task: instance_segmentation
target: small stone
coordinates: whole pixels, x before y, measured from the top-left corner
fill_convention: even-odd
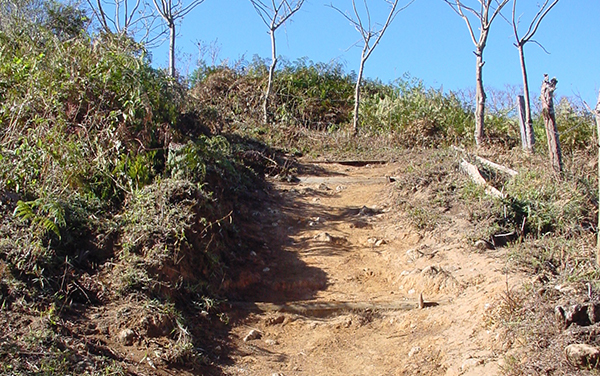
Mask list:
[[[311,217],[309,222],[308,225],[311,226],[316,226],[324,222],[323,221],[320,217]]]
[[[467,358],[463,363],[461,367],[462,371],[465,372],[468,370],[478,366],[484,364],[484,360],[483,359],[473,358]]]
[[[146,315],[141,319],[139,324],[142,336],[155,338],[169,335],[174,328],[174,323],[171,317],[167,314],[158,313],[151,315]]]
[[[255,329],[252,329],[243,339],[244,342],[247,342],[253,340],[259,339],[262,337],[262,333],[259,331]]]
[[[375,246],[378,247],[384,244],[386,244],[386,241],[384,239],[380,239],[381,240],[377,240],[375,243]]]
[[[598,368],[600,361],[600,350],[596,347],[585,344],[571,344],[565,348],[565,353],[567,361],[574,366],[581,368]]]
[[[440,273],[440,269],[438,267],[432,265],[425,267],[421,272],[421,274],[422,276],[433,277]]]
[[[321,183],[318,187],[319,190],[323,190],[326,191],[331,189],[324,183]]]
[[[322,232],[322,233],[317,234],[314,238],[316,241],[325,242],[332,242],[333,238],[327,233],[326,232]]]
[[[263,270],[264,273],[265,271],[265,273],[270,271],[270,268],[269,267],[265,267]]]
[[[482,239],[475,242],[474,245],[476,248],[482,251],[489,250],[493,250],[494,248],[493,244],[486,240]]]
[[[420,249],[412,248],[414,249],[409,249],[406,253],[407,256],[410,261],[415,261],[420,258],[424,256],[424,254]]]
[[[411,349],[408,354],[408,357],[412,357],[421,351],[421,348],[417,346],[412,348]]]
[[[566,317],[564,308],[561,306],[557,306],[555,309],[555,316],[556,320],[561,326],[565,326],[566,321]]]
[[[126,346],[130,346],[132,345],[134,340],[135,334],[132,329],[124,329],[119,332],[119,333],[117,337],[119,342]]]
[[[358,215],[361,216],[372,216],[379,213],[374,209],[369,208],[365,206],[364,206],[360,209],[359,210]]]
[[[279,316],[271,317],[267,318],[265,322],[266,325],[269,326],[276,325],[284,323],[285,319],[285,316],[283,315],[277,315]]]
[[[559,322],[564,321],[564,328],[568,328],[572,324],[576,324],[580,326],[589,326],[596,323],[600,315],[600,307],[594,304],[576,304],[569,307],[555,307],[555,317]]]
[[[270,346],[274,346],[279,344],[276,340],[270,339],[266,339],[265,341],[265,345],[266,344]]]

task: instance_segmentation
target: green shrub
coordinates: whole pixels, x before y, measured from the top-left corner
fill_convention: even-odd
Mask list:
[[[525,171],[511,179],[504,188],[509,198],[502,203],[508,208],[509,221],[520,227],[525,219],[525,231],[537,237],[550,232],[560,235],[574,235],[581,232],[585,226],[593,221],[590,215],[589,203],[585,187],[575,179],[566,179],[559,184],[555,184],[555,177],[549,172],[541,170]]]
[[[280,62],[274,78],[273,96],[271,102],[271,110],[275,115],[275,122],[279,124],[323,130],[342,125],[349,120],[352,108],[353,84],[353,77],[344,73],[341,65],[333,62],[329,64],[314,63],[304,58],[291,63],[284,61]],[[196,98],[195,111],[215,110],[220,116],[220,120],[228,124],[251,121],[260,122],[262,118],[262,102],[269,69],[264,60],[256,58],[242,70],[236,67],[211,67],[201,66],[192,74],[192,94]]]
[[[370,132],[378,134],[387,133],[394,133],[397,142],[405,146],[433,146],[440,143],[449,144],[471,139],[470,129],[473,119],[472,115],[464,109],[461,102],[452,92],[445,94],[442,90],[426,89],[421,81],[407,77],[396,81],[393,85],[386,87],[382,85],[372,85],[361,102],[361,121],[363,128]]]
[[[329,64],[314,63],[304,58],[291,63],[283,63],[274,80],[275,101],[273,105],[276,109],[276,119],[285,124],[296,125],[312,129],[327,130],[345,123],[349,121],[353,105],[354,81],[352,76],[344,73],[341,65],[333,62]]]
[[[136,191],[126,205],[122,219],[123,232],[121,237],[122,249],[120,254],[121,284],[118,288],[122,292],[137,290],[146,291],[163,296],[172,294],[181,284],[180,278],[195,282],[207,277],[201,272],[210,265],[210,258],[203,250],[196,248],[196,234],[203,231],[209,220],[201,215],[212,216],[211,198],[196,185],[186,180],[164,179],[142,189]],[[195,268],[195,274],[190,271]]]
[[[558,103],[555,107],[556,120],[562,149],[567,152],[571,152],[588,148],[595,144],[596,136],[595,123],[592,114],[583,106],[571,99],[564,97],[559,99]]]

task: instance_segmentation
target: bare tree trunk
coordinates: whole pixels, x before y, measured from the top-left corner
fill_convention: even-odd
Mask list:
[[[276,52],[275,33],[275,29],[272,28],[270,32],[271,41],[272,47],[272,59],[270,67],[269,72],[267,87],[263,104],[263,122],[266,124],[270,123],[270,115],[268,109],[269,104],[269,100],[272,90],[273,81],[276,65],[278,61],[277,58]]]
[[[169,28],[170,33],[169,54],[169,65],[168,72],[170,76],[174,78],[175,76],[175,42],[176,34],[175,25],[174,21],[171,21],[168,26]]]
[[[278,60],[277,60],[275,31],[297,12],[304,5],[304,0],[278,0],[280,1],[273,0],[269,1],[257,0],[250,0],[257,13],[269,30],[272,50],[267,87],[264,95],[263,106],[263,122],[268,125],[271,120],[269,109],[269,101],[272,90],[275,71]]]
[[[365,64],[366,60],[365,56],[367,49],[367,45],[366,43],[361,54],[361,60],[355,88],[355,99],[353,121],[353,130],[355,137],[358,133],[359,112],[360,100],[360,88]]]
[[[478,147],[483,145],[484,141],[484,130],[485,108],[486,95],[484,90],[483,81],[483,77],[482,75],[484,62],[483,59],[483,49],[477,48],[476,55],[477,56],[476,63],[476,107],[475,118],[476,116],[475,138],[476,144]]]
[[[473,8],[466,6],[459,0],[444,0],[465,22],[468,28],[471,39],[476,48],[474,52],[476,56],[476,83],[475,126],[475,140],[478,147],[482,146],[484,142],[484,135],[485,107],[486,97],[484,89],[482,72],[484,63],[483,56],[483,52],[486,46],[487,39],[492,22],[500,13],[503,7],[507,4],[509,0],[497,0],[493,3],[492,0],[477,0],[480,6],[478,11]],[[479,25],[479,38],[476,37],[474,28],[468,14],[470,14],[473,19],[478,21]],[[463,10],[467,10],[466,14]]]
[[[552,166],[555,172],[558,174],[562,173],[563,168],[562,163],[562,159],[558,131],[555,118],[555,114],[553,104],[553,94],[556,88],[557,82],[558,82],[555,77],[550,81],[547,74],[545,74],[541,90],[542,112],[545,124],[548,143],[549,152]]]
[[[380,30],[373,29],[372,25],[367,0],[364,1],[364,5],[367,22],[363,23],[362,17],[356,6],[356,0],[352,0],[352,4],[354,12],[354,18],[332,5],[330,6],[344,16],[355,28],[362,35],[363,47],[361,54],[360,65],[356,83],[354,100],[353,129],[354,137],[358,134],[359,113],[360,105],[360,88],[362,80],[365,63],[380,41],[383,35],[397,14],[402,10],[409,6],[415,0],[411,0],[402,8],[397,10],[398,0],[385,0],[391,7],[387,19]],[[373,45],[369,44],[374,37]]]
[[[523,80],[524,96],[525,108],[524,127],[526,139],[526,143],[522,147],[528,152],[534,152],[535,137],[533,131],[533,123],[531,115],[531,108],[527,73],[523,48],[522,43],[517,45],[519,53]]]

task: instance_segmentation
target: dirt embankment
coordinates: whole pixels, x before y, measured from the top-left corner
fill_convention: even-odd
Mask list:
[[[460,210],[451,216],[452,220],[434,231],[417,231],[397,207],[400,164],[386,163],[348,164],[324,163],[307,165],[301,171],[298,182],[290,183],[275,182],[276,198],[261,211],[253,214],[262,223],[257,233],[265,237],[264,250],[252,254],[260,268],[240,275],[237,282],[243,293],[238,302],[231,302],[232,323],[227,340],[231,342],[228,365],[222,365],[219,372],[228,375],[499,375],[508,344],[501,329],[494,325],[493,313],[502,308],[509,290],[522,283],[521,276],[506,273],[501,250],[481,252],[474,249],[464,235],[471,224]]]

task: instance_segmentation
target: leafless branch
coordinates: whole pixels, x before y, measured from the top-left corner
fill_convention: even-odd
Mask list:
[[[462,9],[466,9],[472,12],[477,18],[481,20],[481,16],[476,11],[471,8],[465,6],[458,0],[453,1],[449,0],[444,0],[451,8],[458,15],[465,21],[473,43],[477,46],[477,40],[474,33],[473,28],[469,19],[464,13]]]
[[[332,4],[326,5],[335,10],[351,23],[356,30],[361,34],[364,46],[366,46],[365,60],[368,58],[380,41],[384,33],[398,13],[405,9],[412,4],[414,0],[409,1],[407,4],[400,8],[397,7],[399,0],[389,1],[390,0],[385,0],[391,7],[390,11],[386,20],[382,27],[378,30],[373,28],[369,8],[366,0],[363,0],[364,2],[367,24],[366,28],[364,24],[356,5],[356,1],[353,0],[352,5],[353,6],[354,18]],[[370,41],[376,35],[376,41],[371,46]]]
[[[389,26],[397,13],[396,11],[398,0],[397,0],[392,3],[392,8],[389,13],[386,21],[382,29],[381,29],[373,34],[378,36],[372,46],[368,47],[368,51],[365,57],[365,61],[371,55],[375,47],[377,46],[386,30]],[[411,0],[407,5],[398,11],[398,12],[410,5],[414,0]],[[370,21],[369,24],[370,27]]]
[[[526,41],[530,40],[532,36],[536,33],[543,19],[553,7],[557,4],[559,0],[554,0],[546,9],[546,6],[550,0],[546,0],[534,18],[527,32],[524,37],[525,42]]]
[[[128,35],[147,45],[160,37],[164,34],[164,30],[160,31],[154,26],[156,21],[159,17],[153,10],[152,5],[144,0],[87,0],[87,3],[94,16],[98,21],[103,32]],[[108,15],[108,10],[112,10],[112,15]]]
[[[276,30],[295,14],[302,6],[305,0],[298,0],[294,1],[282,0],[278,3],[274,0],[271,1],[271,5],[267,5],[263,0],[249,0],[262,20],[265,25],[271,30]]]
[[[539,42],[535,40],[531,39],[532,40],[528,40],[528,41],[533,43],[539,46],[546,54],[550,55],[551,53]]]
[[[465,21],[471,38],[474,45],[479,46],[486,43],[487,35],[487,31],[496,17],[501,14],[502,8],[507,4],[509,0],[496,0],[496,5],[494,8],[491,0],[478,0],[481,9],[478,11],[473,8],[466,5],[459,0],[444,0],[451,8],[456,13]],[[479,41],[476,37],[470,18],[465,14],[464,9],[473,15],[480,25],[480,36]],[[490,11],[492,11],[491,17],[490,15]]]
[[[520,15],[518,21],[516,18],[516,8],[517,0],[513,0],[512,17],[512,25],[515,37],[520,45],[523,45],[531,40],[531,39],[537,31],[541,23],[544,18],[550,11],[560,0],[553,0],[551,4],[549,0],[545,0],[534,17],[529,25],[527,32],[525,33],[523,37],[519,37],[518,32],[518,25],[521,17]]]
[[[363,47],[362,48],[360,63],[355,88],[353,125],[354,135],[358,134],[359,107],[360,101],[360,87],[365,63],[372,53],[380,41],[383,35],[397,14],[415,1],[411,0],[403,7],[398,9],[399,0],[384,0],[391,7],[384,25],[378,29],[373,25],[367,0],[363,0],[365,17],[363,18],[356,4],[356,0],[352,0],[352,5],[354,16],[352,16],[331,4],[328,6],[335,10],[348,20],[361,35]],[[371,44],[372,37],[375,37],[375,41]]]

